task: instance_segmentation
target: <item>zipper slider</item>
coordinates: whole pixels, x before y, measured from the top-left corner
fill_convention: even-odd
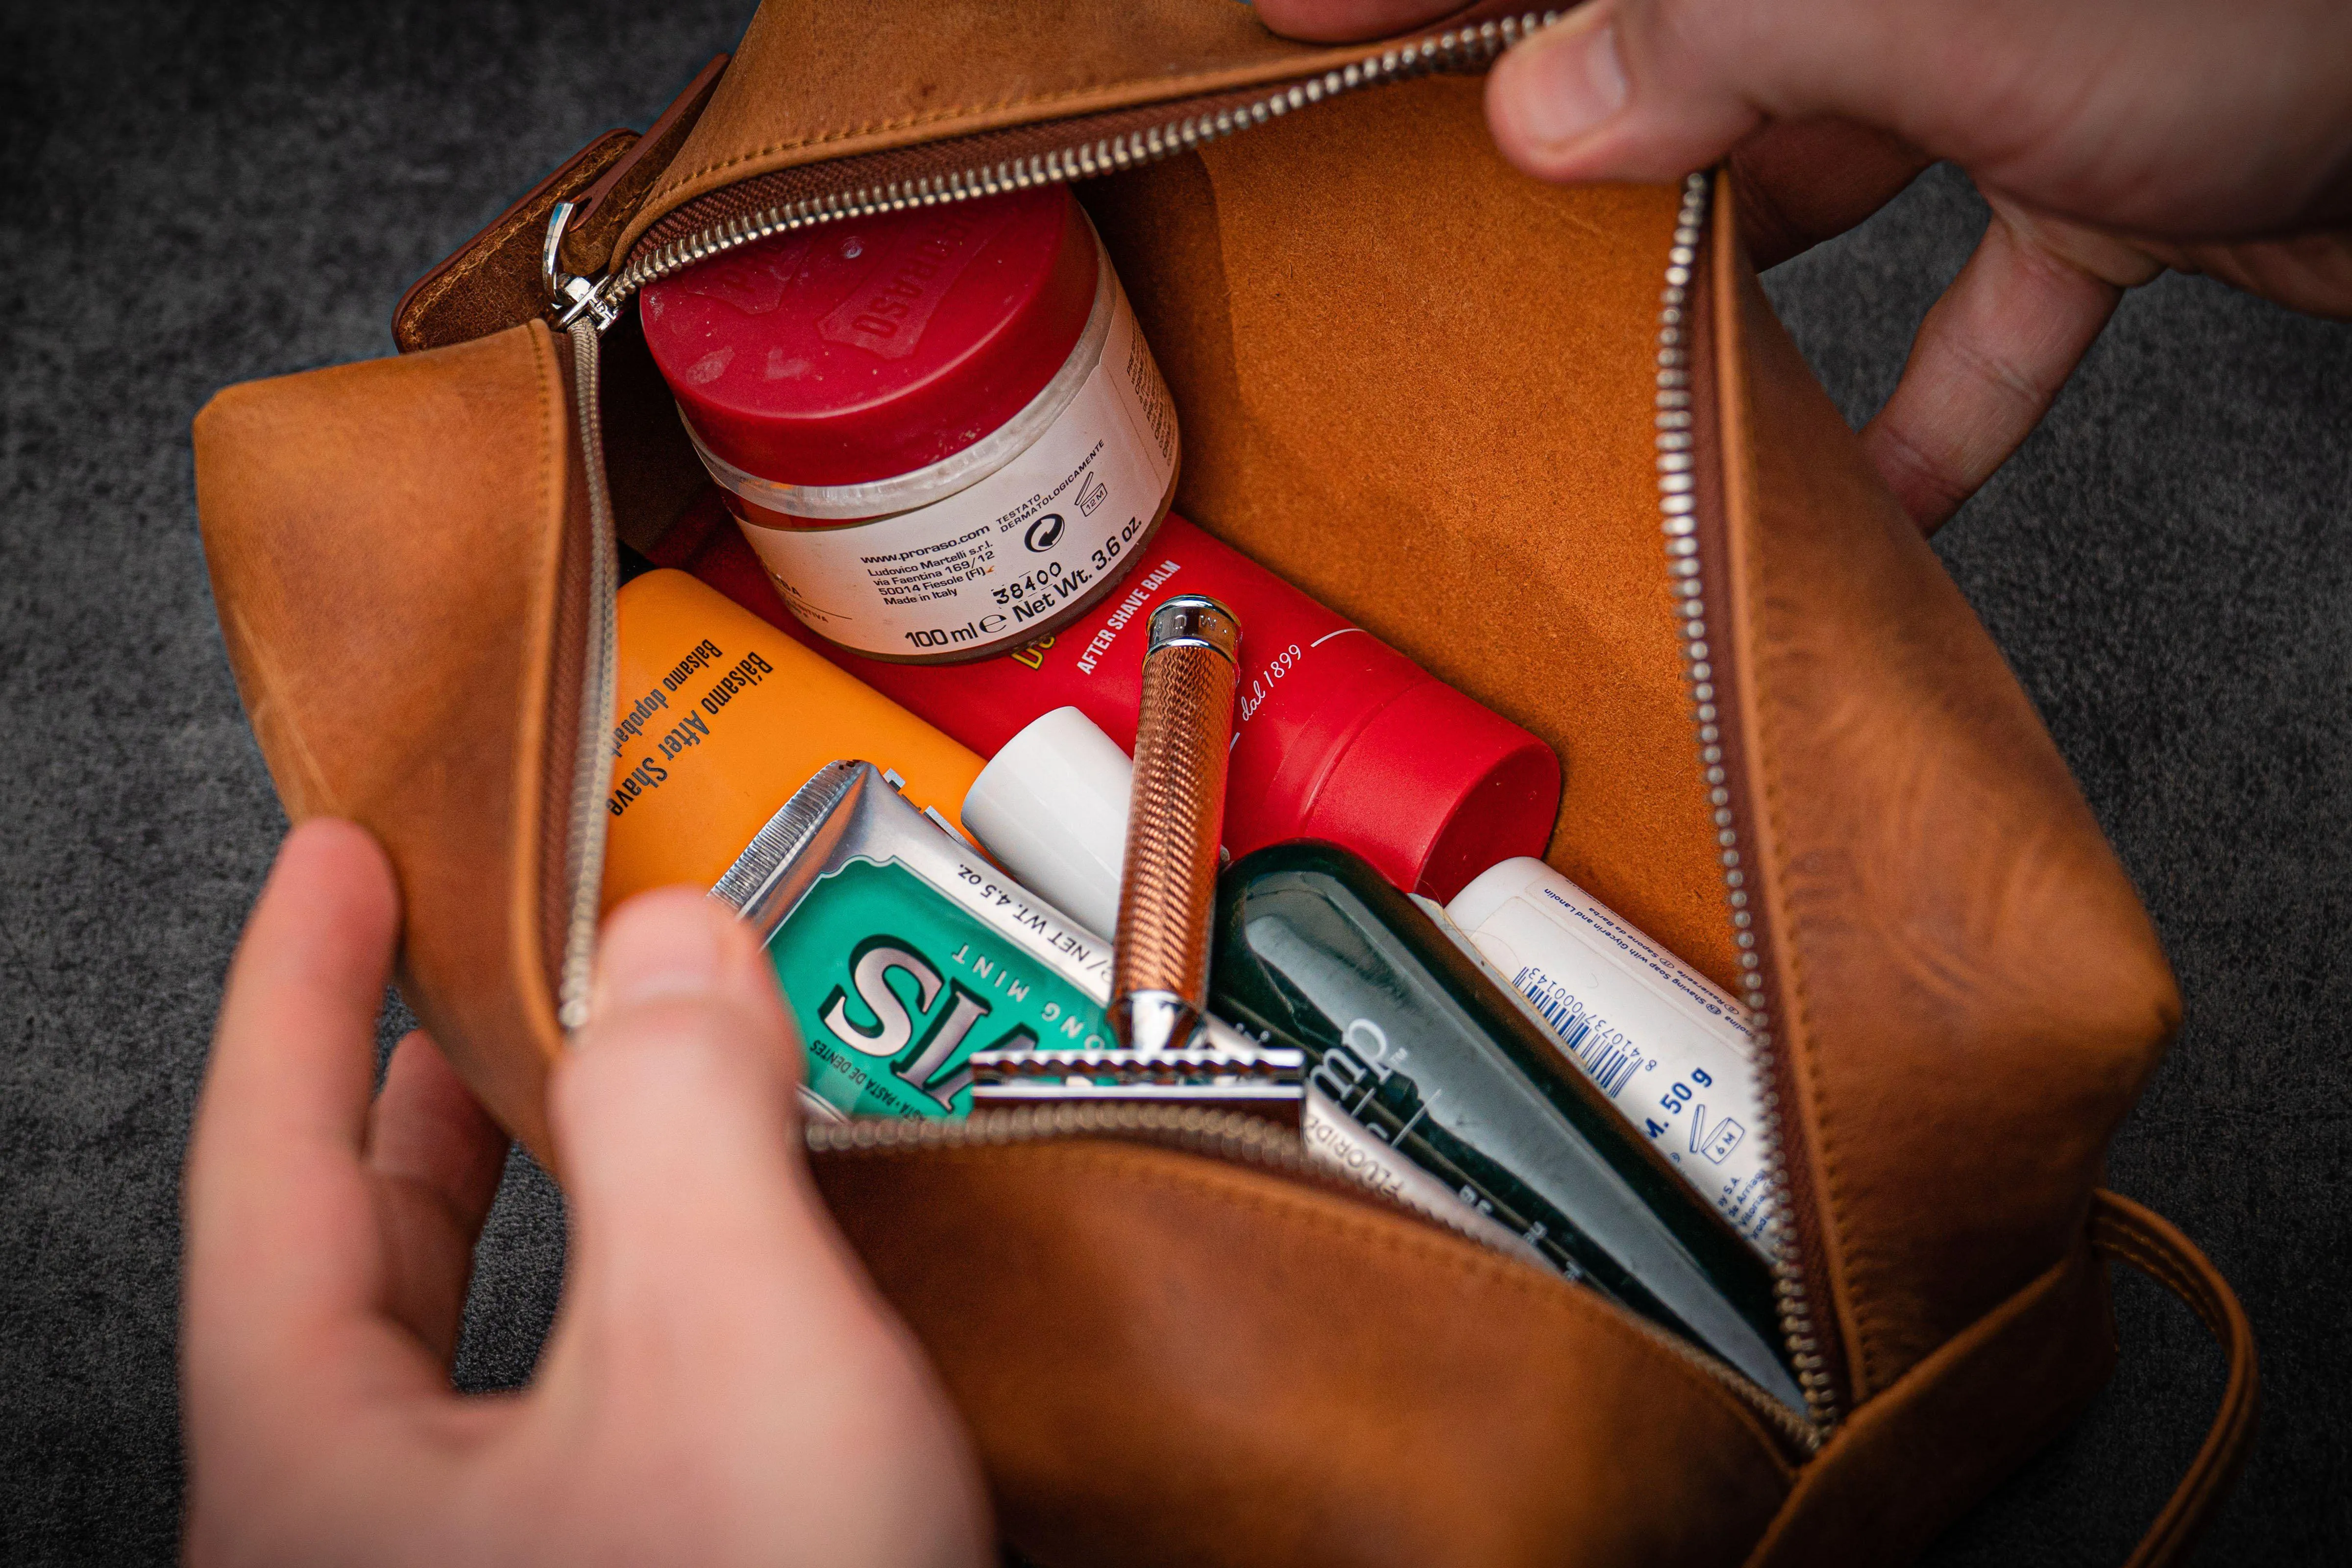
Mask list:
[[[578,205],[569,200],[558,203],[551,212],[542,248],[541,275],[553,309],[557,310],[556,327],[566,330],[584,314],[593,317],[599,335],[615,321],[618,311],[602,297],[601,280],[564,273],[559,259],[562,238]]]

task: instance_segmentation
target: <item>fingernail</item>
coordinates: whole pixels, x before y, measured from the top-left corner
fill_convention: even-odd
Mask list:
[[[667,996],[705,994],[718,987],[722,966],[722,953],[714,922],[700,908],[675,906],[635,910],[613,922],[598,952],[592,1014]]]
[[[1509,56],[1508,113],[1523,134],[1538,145],[1554,148],[1571,142],[1604,121],[1625,104],[1628,89],[1613,24],[1592,25],[1586,19],[1574,16],[1530,37]]]

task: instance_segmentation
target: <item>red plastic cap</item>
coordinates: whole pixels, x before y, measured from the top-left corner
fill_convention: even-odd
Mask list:
[[[641,309],[647,345],[684,412],[708,447],[728,464],[779,484],[837,485],[892,478],[935,463],[996,430],[1027,404],[1066,363],[1083,331],[1097,287],[1095,237],[1071,195],[1059,185],[820,226],[732,251],[644,289]]]
[[[1358,851],[1395,885],[1443,902],[1451,900],[1471,879],[1505,858],[1542,853],[1554,826],[1561,793],[1561,768],[1556,753],[1535,736],[1441,682],[1425,678],[1376,712],[1333,762],[1299,822],[1300,835],[1340,843]]]

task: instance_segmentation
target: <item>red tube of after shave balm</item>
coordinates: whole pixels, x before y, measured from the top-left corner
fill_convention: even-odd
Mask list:
[[[1228,605],[1248,631],[1242,656],[1224,826],[1225,845],[1236,858],[1269,843],[1306,837],[1339,843],[1362,856],[1395,885],[1443,901],[1498,860],[1544,852],[1558,811],[1561,784],[1560,762],[1540,740],[1450,687],[1269,572],[1171,513],[1118,591],[1060,633],[1014,653],[960,666],[915,666],[860,658],[809,637],[779,600],[758,561],[731,529],[715,529],[688,564],[696,575],[779,626],[974,752],[992,756],[1020,730],[1049,710],[1074,705],[1129,752],[1137,731],[1144,632],[1153,606],[1179,593],[1204,594]]]

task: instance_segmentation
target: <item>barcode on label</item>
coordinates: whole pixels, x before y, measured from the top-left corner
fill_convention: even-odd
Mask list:
[[[1612,1099],[1618,1097],[1641,1060],[1615,1037],[1596,1037],[1591,1018],[1579,999],[1553,984],[1538,969],[1522,969],[1514,982],[1559,1036],[1563,1047]]]

